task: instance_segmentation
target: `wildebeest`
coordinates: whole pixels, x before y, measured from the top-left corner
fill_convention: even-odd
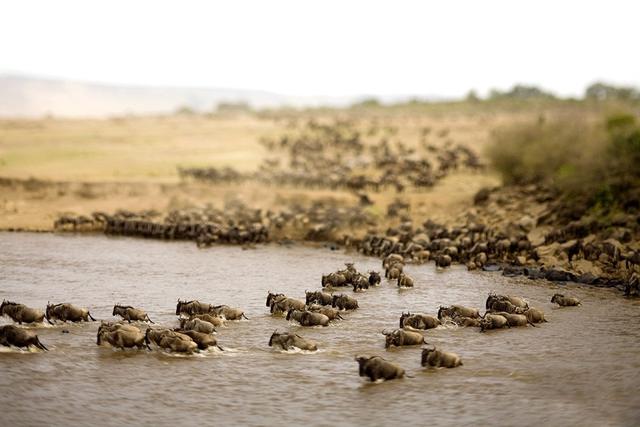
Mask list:
[[[194,317],[190,319],[185,319],[183,318],[179,319],[180,324],[180,328],[186,330],[192,330],[203,333],[208,334],[212,334],[216,331],[214,325],[209,322]]]
[[[32,346],[45,351],[49,350],[40,342],[38,337],[34,331],[27,330],[14,325],[5,325],[0,327],[0,345],[8,347],[12,346],[20,348],[27,348]]]
[[[333,308],[328,306],[324,306],[313,304],[307,307],[307,311],[315,312],[323,314],[329,318],[330,320],[343,319],[339,312],[338,308]]]
[[[502,316],[507,319],[508,325],[511,327],[515,327],[526,326],[529,324],[533,325],[524,314],[518,314],[502,312],[495,312],[494,314]]]
[[[306,291],[306,305],[317,303],[316,304],[324,305],[331,305],[332,301],[332,295],[328,293],[320,291]],[[298,308],[296,307],[290,307],[293,308]]]
[[[435,260],[436,267],[441,268],[445,268],[450,266],[452,261],[452,260],[451,256],[445,254],[441,254],[436,257]]]
[[[423,366],[451,368],[457,367],[463,365],[460,357],[454,353],[437,350],[435,346],[423,348],[421,360],[421,365]]]
[[[374,271],[370,271],[369,274],[368,281],[370,286],[378,286],[381,282],[381,277],[379,273]]]
[[[186,314],[187,315],[205,314],[211,312],[213,306],[210,304],[200,302],[196,300],[186,301],[182,301],[178,299],[176,310],[176,315]]]
[[[405,313],[402,313],[400,318],[399,327],[403,328],[406,326],[416,329],[420,329],[423,330],[435,328],[441,324],[440,320],[432,316],[423,314],[412,314],[409,312]]]
[[[494,312],[521,313],[524,310],[512,304],[508,299],[504,298],[498,298],[490,295],[486,303],[487,311]]]
[[[26,323],[42,323],[46,314],[41,310],[27,307],[26,305],[4,300],[0,306],[0,315],[8,315],[14,322],[18,322],[19,324]]]
[[[117,330],[125,330],[135,332],[141,330],[137,326],[126,323],[116,322],[101,322],[101,323],[98,329],[98,333],[107,331],[110,332]]]
[[[383,261],[383,268],[387,269],[389,267],[394,263],[398,262],[403,263],[405,258],[401,255],[396,253],[392,253],[385,257]]]
[[[223,318],[216,315],[211,314],[207,313],[208,314],[199,314],[193,315],[189,317],[189,320],[195,319],[199,319],[210,323],[216,327],[224,326],[225,322]]]
[[[315,342],[302,337],[296,334],[290,333],[279,333],[276,329],[271,336],[268,344],[270,347],[275,345],[279,346],[284,350],[290,350],[294,348],[298,348],[302,350],[315,351],[319,348]]]
[[[355,361],[359,362],[359,376],[363,377],[366,376],[373,382],[374,382],[380,379],[385,380],[389,380],[402,378],[405,374],[404,369],[394,363],[388,361],[378,356],[368,357],[364,356],[355,357]]]
[[[544,313],[542,310],[535,308],[531,307],[528,309],[521,313],[525,315],[530,323],[537,323],[548,322],[545,318]]]
[[[581,305],[581,301],[578,299],[574,297],[567,297],[562,294],[558,293],[554,294],[551,300],[551,303],[555,303],[562,307],[572,306],[576,306]]]
[[[135,347],[141,349],[147,346],[144,333],[134,326],[130,325],[126,328],[102,324],[99,328],[97,334],[97,345],[101,345],[105,341],[113,347],[121,348],[122,349]]]
[[[624,295],[627,297],[640,296],[640,275],[634,271],[630,276],[625,284],[624,289]],[[635,258],[640,257],[640,251],[635,253]],[[640,264],[639,260],[636,264]]]
[[[489,313],[485,313],[485,315],[480,322],[481,332],[490,329],[498,329],[503,328],[510,327],[507,319],[503,316]]]
[[[271,294],[270,292],[267,298],[267,303],[270,304],[270,312],[273,314],[283,313],[287,313],[291,309],[304,310],[305,306],[305,302],[292,298],[287,297],[283,294]]]
[[[49,323],[53,324],[51,320],[59,320],[64,322],[69,321],[76,322],[83,321],[96,320],[91,315],[88,309],[78,307],[68,303],[51,304],[47,303],[45,314],[46,319]]]
[[[338,295],[333,295],[332,302],[332,307],[335,307],[341,310],[354,310],[358,308],[358,301],[355,299],[344,294],[340,294]]]
[[[155,329],[147,328],[145,335],[145,340],[148,346],[152,342],[159,347],[162,348],[177,352],[192,353],[197,350],[198,346],[189,336],[184,334],[167,329]]]
[[[452,317],[446,317],[447,320],[449,320],[458,326],[463,327],[481,327],[481,318],[469,317],[455,315]]]
[[[315,312],[306,311],[302,311],[294,309],[290,309],[287,313],[286,320],[290,320],[292,319],[300,323],[301,326],[328,326],[330,320],[329,317],[321,313]]]
[[[149,317],[147,313],[143,310],[135,308],[131,306],[126,306],[115,304],[113,310],[112,315],[114,316],[118,315],[129,322],[134,321],[149,321],[150,323],[154,323]]]
[[[199,332],[196,330],[173,329],[174,331],[188,336],[195,342],[200,350],[205,350],[209,347],[215,346],[222,351],[225,351],[221,346],[217,344],[217,339],[212,335],[208,333]]]
[[[493,293],[489,293],[486,302],[485,306],[487,310],[490,310],[496,301],[506,301],[517,308],[524,310],[526,310],[529,306],[527,302],[523,298],[514,296],[506,295],[500,295]]]
[[[451,305],[453,306],[446,307],[440,306],[438,312],[438,319],[443,320],[443,318],[448,317],[452,318],[455,317],[459,317],[480,318],[480,314],[478,309],[464,306],[460,305]]]
[[[385,278],[392,280],[395,280],[399,278],[402,273],[404,268],[404,264],[401,262],[395,262],[391,264],[385,269]]]
[[[382,331],[382,334],[385,335],[385,348],[392,346],[403,346],[420,345],[425,342],[424,337],[421,333],[413,331],[409,331],[402,329],[396,329],[395,331],[389,332]]]
[[[266,305],[267,307],[271,307],[273,301],[277,299],[283,298],[287,297],[282,293],[273,293],[270,291],[268,291],[268,293],[266,301]]]
[[[323,288],[326,287],[335,287],[350,286],[344,274],[335,272],[337,273],[331,273],[327,275],[322,275],[321,283]]]
[[[355,275],[354,275],[352,279],[352,281],[353,291],[356,292],[364,290],[369,288],[369,281],[367,277],[359,273]]]
[[[230,307],[226,305],[220,305],[216,306],[212,306],[210,312],[216,315],[221,316],[228,320],[240,320],[243,318],[248,320],[242,309]]]
[[[397,281],[397,286],[400,287],[413,287],[414,283],[414,279],[404,273],[402,273],[398,276]]]

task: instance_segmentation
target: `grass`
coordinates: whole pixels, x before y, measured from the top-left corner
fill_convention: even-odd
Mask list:
[[[171,116],[159,117],[129,118],[114,120],[74,120],[0,121],[0,176],[21,178],[36,177],[44,179],[68,181],[177,181],[176,164],[193,166],[198,165],[231,165],[240,170],[254,169],[261,159],[262,149],[257,142],[259,136],[273,132],[276,128],[273,122],[248,118],[240,120],[219,120],[200,117]]]

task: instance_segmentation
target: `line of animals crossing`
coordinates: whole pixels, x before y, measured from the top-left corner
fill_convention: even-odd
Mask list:
[[[160,349],[165,351],[190,354],[213,347],[224,351],[215,336],[216,328],[224,326],[226,322],[247,319],[242,309],[205,303],[196,300],[188,301],[177,300],[176,313],[180,326],[176,328],[150,326],[144,329],[130,322],[146,322],[156,325],[144,310],[127,305],[115,304],[111,315],[122,317],[119,322],[101,322],[97,332],[97,344],[122,349]],[[546,321],[543,311],[528,304],[522,297],[489,293],[485,303],[485,312],[482,316],[479,309],[455,304],[447,307],[440,306],[436,315],[406,312],[401,314],[398,328],[391,331],[383,330],[385,347],[422,346],[421,366],[452,368],[462,365],[462,359],[456,354],[439,349],[427,342],[422,331],[448,324],[464,327],[478,327],[482,330],[532,326]],[[382,279],[379,273],[372,271],[367,275],[358,272],[352,263],[347,263],[345,268],[321,277],[322,291],[305,291],[305,301],[268,291],[266,302],[272,316],[283,316],[289,321],[295,321],[304,327],[327,326],[332,322],[343,321],[348,311],[359,309],[359,303],[354,297],[341,293],[333,293],[337,288],[352,287],[354,292],[363,292],[371,287],[380,287]],[[6,300],[0,305],[0,314],[9,317],[18,324],[70,322],[96,321],[88,310],[68,303],[47,304],[45,311]],[[368,377],[372,381],[402,378],[406,371],[396,364],[376,355],[355,357],[359,367],[359,375]],[[0,344],[8,347],[48,349],[40,340],[36,332],[14,324],[0,326]],[[293,350],[318,351],[319,344],[296,333],[280,332],[276,329],[268,341],[268,347],[278,347],[286,351]],[[398,287],[412,288],[414,280],[402,272],[403,259],[393,254],[382,260],[386,278],[393,277]],[[556,294],[550,300],[562,307],[581,305],[577,298]]]

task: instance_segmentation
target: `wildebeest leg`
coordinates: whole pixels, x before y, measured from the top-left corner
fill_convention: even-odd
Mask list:
[[[38,337],[35,337],[34,344],[36,347],[45,351],[48,351],[47,347],[45,346],[40,342]]]

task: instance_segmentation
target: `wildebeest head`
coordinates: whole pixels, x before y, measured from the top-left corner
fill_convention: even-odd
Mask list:
[[[280,335],[277,331],[277,328],[272,334],[269,341],[268,345],[271,347],[272,346],[274,337],[278,337]]]
[[[124,313],[126,309],[131,309],[134,307],[130,306],[126,306],[119,304],[115,304],[113,310],[112,315],[114,316],[121,313]]]
[[[405,325],[404,324],[405,319],[411,315],[410,312],[404,313],[404,311],[401,315],[399,323],[399,327],[401,328]]]
[[[564,295],[562,294],[557,293],[555,294],[554,294],[551,300],[551,303],[555,303],[561,299],[559,298],[564,298]]]
[[[48,320],[53,316],[54,312],[53,310],[55,306],[48,301],[46,306],[45,315],[46,319]]]
[[[184,303],[186,302],[184,302],[179,299],[178,300],[176,308],[176,315],[180,315],[181,309]]]
[[[392,345],[397,345],[399,340],[399,336],[398,331],[386,332],[384,329],[381,334],[385,335],[385,348],[389,348]]]
[[[322,275],[322,277],[321,281],[322,287],[325,287],[328,281],[328,276],[326,275]]]
[[[422,352],[421,361],[422,366],[425,366],[427,362],[427,359],[430,353],[436,350],[436,349],[435,345],[431,345],[431,347],[429,347],[423,348]]]
[[[359,376],[364,376],[365,374],[364,369],[366,362],[368,362],[370,358],[371,357],[360,356],[356,356],[355,359],[359,364]]]
[[[23,307],[22,305],[15,302],[9,301],[4,299],[0,305],[0,315],[4,314],[6,309],[7,312],[15,311],[18,310]]]
[[[498,296],[493,292],[489,292],[486,302],[485,307],[486,309],[490,309],[491,307],[492,302],[497,299]]]
[[[290,320],[291,318],[292,312],[293,314],[294,309],[289,309],[286,316],[286,320]]]
[[[441,306],[440,305],[437,316],[439,320],[442,320],[443,315],[446,315],[446,311],[445,307]]]
[[[284,294],[280,293],[271,293],[269,290],[266,302],[266,305],[267,307],[271,306],[272,302],[275,299],[280,296],[284,296]]]
[[[305,291],[306,299],[305,303],[308,304],[310,304],[314,298],[316,294],[317,293],[313,292]]]
[[[332,307],[336,307],[337,301],[339,300],[339,296],[337,295],[333,295],[332,298]]]
[[[381,282],[381,277],[379,273],[374,271],[369,271],[369,275],[368,280],[370,284],[371,285],[375,285]]]

